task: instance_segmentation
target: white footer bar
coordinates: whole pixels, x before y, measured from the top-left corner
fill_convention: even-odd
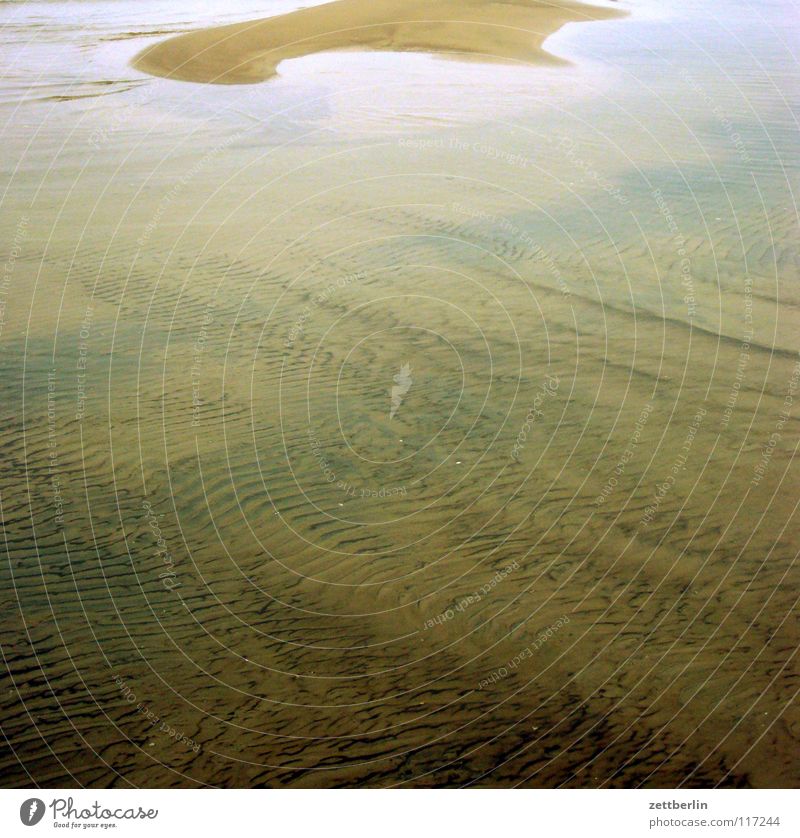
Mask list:
[[[45,790],[1,790],[0,795],[0,834],[7,836],[87,832],[126,836],[186,836],[214,834],[227,838],[251,835],[285,838],[315,836],[357,838],[474,838],[535,838],[560,835],[622,838],[647,836],[800,836],[798,815],[800,792],[793,790],[715,790],[711,791],[625,790]]]

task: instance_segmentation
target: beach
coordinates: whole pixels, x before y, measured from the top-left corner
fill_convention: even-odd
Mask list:
[[[799,350],[797,64],[783,31],[793,12],[788,0],[755,9],[743,0],[596,3],[342,2],[310,5],[286,0],[53,2],[0,3],[3,220],[0,225],[0,470],[3,781],[7,787],[272,788],[768,788],[798,785],[797,622]]]
[[[377,4],[362,0],[340,0],[264,19],[205,29],[176,36],[146,49],[135,58],[134,67],[154,75],[195,82],[218,83],[254,83],[274,76],[281,61],[324,51],[354,49],[376,49],[394,52],[417,51],[462,58],[473,57],[486,61],[538,62],[558,60],[542,49],[542,42],[567,22],[584,22],[625,16],[609,8],[569,2],[554,3],[537,0],[519,0],[504,4],[502,10],[482,0],[385,0]]]

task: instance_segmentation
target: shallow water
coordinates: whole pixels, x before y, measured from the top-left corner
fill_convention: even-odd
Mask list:
[[[565,67],[493,65],[416,55],[336,53],[285,62],[273,83],[240,87],[195,85],[145,77],[126,63],[144,46],[172,32],[292,10],[293,2],[0,2],[3,225],[0,288],[2,591],[4,785],[182,785],[797,786],[797,667],[798,335],[796,10],[791,2],[623,3],[631,18],[566,27],[545,46],[573,63]]]

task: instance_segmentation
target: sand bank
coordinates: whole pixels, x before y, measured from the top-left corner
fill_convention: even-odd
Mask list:
[[[554,63],[560,60],[542,50],[543,41],[566,23],[622,17],[625,12],[559,0],[514,0],[504,3],[469,0],[342,0],[266,19],[209,28],[174,37],[147,48],[134,58],[133,66],[152,75],[195,82],[237,84],[260,82],[274,76],[281,61],[330,50],[363,49],[440,53],[480,59]]]

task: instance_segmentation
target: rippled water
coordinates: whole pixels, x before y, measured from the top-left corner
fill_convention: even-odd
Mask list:
[[[173,32],[292,10],[294,2],[55,2],[0,2],[3,215],[0,338],[2,577],[2,770],[5,785],[192,785],[769,786],[798,784],[797,569],[798,434],[797,13],[792,2],[629,2],[629,19],[567,26],[546,44],[568,67],[490,65],[417,55],[338,53],[285,62],[274,82],[238,88],[150,79],[127,65],[139,49]]]

